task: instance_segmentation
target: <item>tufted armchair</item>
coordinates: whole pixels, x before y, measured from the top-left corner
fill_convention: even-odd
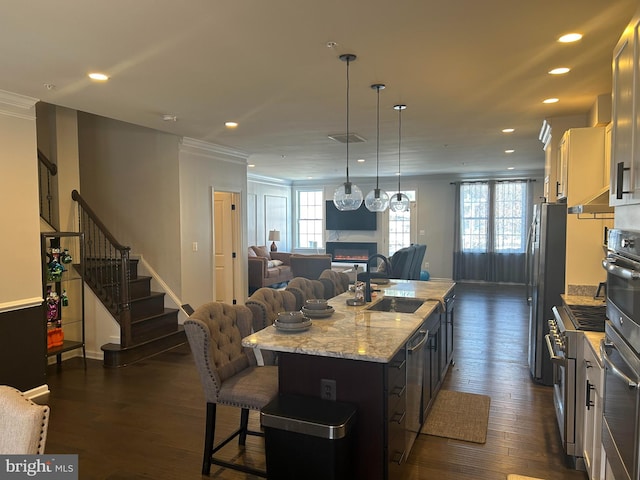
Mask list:
[[[306,299],[324,299],[324,287],[321,281],[317,280],[312,280],[301,277],[294,277],[289,283],[285,290],[294,294],[296,298],[296,310],[300,309],[304,306]]]
[[[251,311],[253,315],[253,326],[255,332],[273,324],[279,312],[297,310],[295,297],[293,293],[286,291],[273,289],[265,287],[257,290],[248,298],[245,304]],[[266,365],[274,365],[276,361],[275,353],[270,351],[261,351],[256,349],[255,353],[259,361],[262,356],[262,362]]]
[[[44,454],[49,418],[49,407],[45,405],[38,405],[27,398],[18,390],[10,386],[2,385],[0,389],[0,455],[17,455]]]
[[[252,312],[247,306],[211,302],[200,307],[184,322],[184,327],[200,378],[206,402],[206,415],[205,438],[202,473],[208,476],[212,463],[221,466],[260,476],[266,476],[265,472],[243,465],[235,464],[214,458],[214,454],[236,437],[239,436],[239,445],[244,446],[247,434],[263,436],[262,432],[255,432],[248,429],[249,409],[259,410],[274,398],[278,391],[278,372],[276,366],[257,366],[251,349],[242,347],[241,339],[252,332]],[[241,408],[240,428],[231,435],[214,447],[216,416],[216,408],[218,404]]]
[[[346,273],[334,271],[329,269],[322,271],[319,279],[322,283],[325,290],[324,294],[326,299],[331,298],[349,290],[349,277]]]

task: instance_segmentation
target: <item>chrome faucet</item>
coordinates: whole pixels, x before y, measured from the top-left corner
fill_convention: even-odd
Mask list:
[[[374,254],[368,258],[366,265],[367,265],[367,271],[365,289],[365,302],[372,302],[371,292],[372,294],[371,283],[371,261],[378,258],[382,259],[385,265],[385,270],[387,275],[391,274],[391,264],[387,257],[381,254]]]

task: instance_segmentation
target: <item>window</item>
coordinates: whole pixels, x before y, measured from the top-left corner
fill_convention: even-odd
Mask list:
[[[462,184],[460,188],[461,216],[461,243],[462,251],[480,253],[490,251],[498,253],[523,253],[525,248],[527,191],[527,184],[523,181],[505,181],[492,183],[476,183]]]
[[[480,183],[464,184],[460,188],[461,196],[461,213],[462,251],[469,252],[485,252],[487,248],[488,216],[489,194],[488,184]]]
[[[519,253],[524,252],[526,240],[525,236],[527,193],[526,182],[500,182],[495,185],[495,220],[494,225],[495,247],[495,252],[506,253]]]
[[[411,211],[396,212],[389,210],[389,245],[388,256],[392,256],[396,251],[411,244]],[[415,202],[415,191],[402,191],[408,197],[411,202]],[[398,194],[396,190],[395,192],[387,192],[390,197],[394,194]]]
[[[315,249],[323,247],[323,194],[322,190],[316,190],[312,191],[297,191],[297,247]]]

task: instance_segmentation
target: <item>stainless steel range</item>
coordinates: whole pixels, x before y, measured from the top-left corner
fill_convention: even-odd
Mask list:
[[[609,319],[606,325],[605,339],[601,345],[601,352],[605,369],[604,383],[602,441],[611,470],[617,480],[640,479],[639,451],[640,433],[640,258],[640,231],[609,230],[608,247],[610,252],[603,261],[603,266],[607,272],[607,315]]]
[[[577,368],[584,360],[582,349],[582,340],[583,331],[604,331],[605,319],[605,304],[600,305],[571,305],[553,306],[554,319],[548,320],[550,333],[546,337],[547,348],[553,365],[554,406],[564,450],[574,468],[581,469],[585,468],[583,456],[583,426],[582,419],[584,415],[585,404],[583,400],[586,394],[585,387],[585,379],[580,377],[582,370]]]

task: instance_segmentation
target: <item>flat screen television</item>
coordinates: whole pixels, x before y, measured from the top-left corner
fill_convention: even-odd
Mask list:
[[[366,230],[373,231],[377,230],[377,217],[376,212],[372,212],[366,209],[364,202],[358,210],[350,211],[341,211],[336,208],[332,200],[326,200],[326,213],[325,217],[327,230]]]

